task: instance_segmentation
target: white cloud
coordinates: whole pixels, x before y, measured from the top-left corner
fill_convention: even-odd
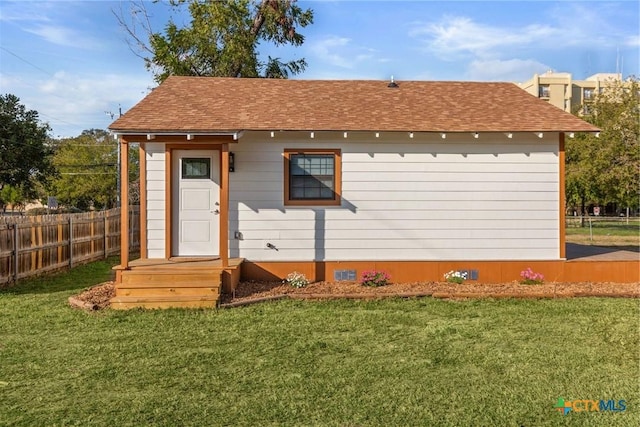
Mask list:
[[[12,24],[21,31],[35,35],[50,43],[71,48],[94,49],[101,45],[100,40],[89,34],[92,28],[81,31],[79,23],[80,18],[76,16],[76,11],[72,2],[31,2],[27,1],[17,2],[4,2],[0,10],[0,22]]]
[[[640,35],[633,35],[635,36],[631,36],[627,37],[626,42],[625,40],[625,45],[631,47],[640,47]]]
[[[558,29],[545,25],[532,24],[527,26],[512,29],[495,27],[478,23],[467,17],[447,17],[438,23],[418,24],[411,30],[410,35],[419,38],[423,38],[429,50],[446,59],[463,54],[470,54],[481,57],[493,57],[498,56],[497,51],[506,47],[516,47],[530,44],[551,38],[560,36]]]
[[[153,84],[152,77],[145,72],[133,75],[99,74],[83,75],[60,71],[48,78],[39,80],[28,79],[28,81],[16,76],[0,75],[0,83],[9,82],[23,104],[29,109],[35,110],[41,115],[41,120],[49,123],[53,129],[53,136],[71,137],[79,135],[84,129],[97,128],[105,129],[113,120],[105,112],[118,113],[118,105],[122,106],[123,112],[132,107],[146,95]]]
[[[339,51],[338,50],[347,46],[351,41],[349,38],[331,36],[323,40],[318,41],[311,46],[311,51],[322,61],[335,66],[348,69],[353,67],[353,63],[346,57],[336,52]]]
[[[51,20],[42,12],[49,9],[50,4],[39,2],[38,3],[32,2],[8,2],[4,1],[0,10],[0,22],[18,22],[22,21],[37,22],[47,22]]]
[[[475,60],[470,63],[468,67],[467,75],[470,80],[481,81],[516,81],[521,82],[529,79],[536,73],[540,74],[552,68],[532,59],[525,60],[517,59],[502,60],[492,59],[490,60]]]
[[[329,36],[310,45],[310,51],[318,59],[318,65],[328,65],[341,68],[345,70],[353,69],[360,64],[373,61],[380,62],[387,62],[386,58],[378,57],[378,51],[370,48],[354,45],[350,38],[335,36]]]
[[[627,20],[624,7],[620,3],[606,2],[572,3],[555,3],[548,7],[542,1],[536,13],[526,18],[525,22],[513,23],[505,22],[495,25],[482,22],[468,16],[444,16],[438,20],[427,22],[414,22],[410,26],[409,36],[422,41],[427,50],[444,59],[453,60],[465,57],[492,58],[499,58],[505,55],[513,55],[520,49],[556,51],[577,47],[593,50],[610,48],[619,46],[621,42],[634,47],[640,45],[640,35],[629,36],[625,26],[617,25],[621,20]]]
[[[620,39],[625,37],[627,28],[619,22],[626,20],[629,13],[621,3],[611,2],[597,2],[565,2],[557,3],[547,11],[547,19],[556,21],[555,25],[562,34],[563,38],[556,40],[550,40],[547,47],[552,48],[575,46],[581,46],[593,49],[615,47],[620,43]]]
[[[62,46],[76,48],[91,49],[99,46],[98,41],[88,36],[78,32],[72,28],[54,25],[38,25],[31,28],[24,28],[24,31],[34,34],[41,37],[46,41],[50,43]]]
[[[13,88],[21,85],[22,84],[21,80],[18,76],[10,75],[4,73],[0,73],[0,93],[4,94],[11,92],[10,88]]]

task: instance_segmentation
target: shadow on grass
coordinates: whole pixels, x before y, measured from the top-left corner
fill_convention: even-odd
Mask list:
[[[0,288],[0,293],[17,295],[24,294],[42,294],[84,289],[113,279],[113,272],[112,267],[119,263],[119,257],[110,257],[110,258],[82,265],[75,268],[37,277],[23,279],[4,287]]]

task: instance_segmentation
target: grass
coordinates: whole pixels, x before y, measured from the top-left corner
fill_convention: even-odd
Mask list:
[[[598,219],[591,222],[591,230],[589,225],[589,221],[585,220],[584,226],[580,227],[578,222],[571,223],[566,229],[566,234],[577,234],[588,235],[592,233],[595,235],[630,236],[636,236],[640,235],[640,220],[629,220],[628,223],[625,219],[619,220],[602,220]]]
[[[594,219],[589,227],[589,221],[585,220],[585,226],[579,227],[580,221],[569,217],[566,229],[566,241],[572,243],[605,246],[627,246],[629,250],[633,247],[640,247],[640,220],[636,219],[632,219],[628,221],[625,218],[612,220],[602,219]]]
[[[283,301],[227,310],[105,311],[92,314],[68,308],[66,299],[86,286],[106,280],[111,263],[101,262],[79,267],[70,273],[23,282],[16,288],[0,292],[0,424],[22,426],[79,425],[158,426],[237,425],[407,426],[418,425],[532,425],[636,426],[640,424],[638,301],[629,299],[499,300],[444,301],[431,299],[315,302]],[[552,409],[559,396],[568,399],[626,399],[628,409],[622,413],[571,413],[564,416]]]

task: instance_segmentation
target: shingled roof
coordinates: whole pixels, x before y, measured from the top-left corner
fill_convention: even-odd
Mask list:
[[[115,133],[198,133],[252,130],[361,131],[466,132],[597,132],[596,127],[533,96],[511,83],[414,81],[400,81],[397,88],[388,87],[388,81],[297,80],[190,77],[171,76],[109,127]]]

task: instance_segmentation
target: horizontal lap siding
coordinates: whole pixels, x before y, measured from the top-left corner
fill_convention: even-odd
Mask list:
[[[165,199],[166,195],[165,184],[165,145],[161,143],[145,143],[146,157],[146,186],[147,208],[147,258],[165,258]]]
[[[453,142],[381,143],[343,140],[327,141],[307,138],[285,141],[275,139],[258,140],[247,134],[234,147],[237,171],[230,175],[230,232],[240,231],[243,239],[230,241],[231,255],[254,261],[369,260],[430,260],[559,259],[559,222],[557,134],[540,139],[533,134],[504,142],[489,143],[484,135],[482,144],[462,135]],[[340,148],[342,152],[342,207],[284,207],[283,202],[283,152],[285,148]],[[267,243],[274,245],[276,249],[267,249]]]

